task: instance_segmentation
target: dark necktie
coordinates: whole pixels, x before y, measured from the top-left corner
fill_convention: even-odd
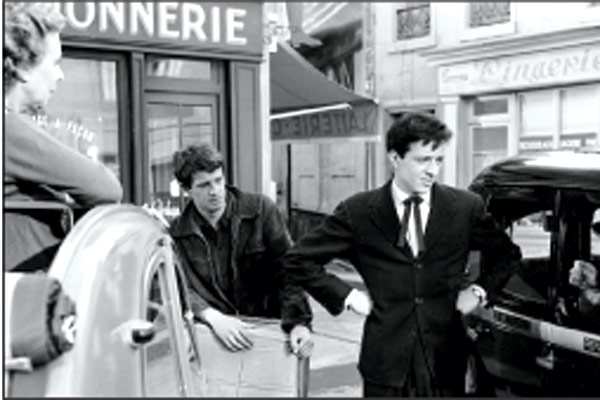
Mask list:
[[[410,218],[411,209],[414,209],[414,218],[416,227],[417,251],[415,255],[424,251],[425,247],[424,245],[423,230],[421,214],[419,204],[424,200],[419,196],[414,194],[403,201],[404,205],[404,211],[401,224],[401,230],[398,244],[401,248],[405,246],[407,239],[408,226]]]

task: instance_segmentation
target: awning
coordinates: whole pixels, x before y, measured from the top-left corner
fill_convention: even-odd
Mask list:
[[[283,42],[278,44],[276,52],[270,54],[272,140],[325,137],[376,136],[376,119],[377,105],[373,100],[359,95],[330,80],[326,76],[316,69],[288,44]]]

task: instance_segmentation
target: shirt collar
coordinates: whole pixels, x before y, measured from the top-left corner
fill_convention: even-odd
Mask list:
[[[412,194],[406,192],[399,188],[392,178],[392,194],[394,201],[397,205],[402,205],[404,200],[406,200]],[[431,190],[430,190],[424,193],[418,195],[423,199],[423,204],[430,206]]]

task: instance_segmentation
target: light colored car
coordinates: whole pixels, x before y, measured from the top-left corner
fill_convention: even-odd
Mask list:
[[[155,397],[198,396],[223,393],[223,385],[233,386],[226,394],[247,396],[256,395],[302,395],[307,390],[307,360],[299,360],[286,350],[285,338],[277,323],[263,323],[255,330],[264,351],[256,350],[245,353],[227,354],[205,326],[195,324],[187,303],[186,286],[164,222],[149,210],[131,205],[104,205],[89,211],[73,227],[64,240],[47,274],[60,282],[65,293],[74,301],[77,311],[73,346],[53,361],[30,369],[9,357],[5,359],[5,395],[11,397],[40,397],[44,396],[75,397]],[[240,373],[240,360],[253,361],[257,365],[272,365],[278,372],[271,376],[268,385],[255,384],[256,372]],[[230,379],[235,368],[239,368],[236,376],[250,377],[248,383]]]

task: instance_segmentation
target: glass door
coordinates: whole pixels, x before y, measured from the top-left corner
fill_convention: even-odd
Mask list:
[[[161,212],[169,219],[173,218],[178,215],[184,204],[184,197],[173,174],[172,159],[174,152],[193,144],[210,143],[219,149],[218,134],[218,118],[217,95],[210,95],[155,93],[149,93],[146,97],[146,125],[148,153],[148,185],[150,196],[150,205]]]

